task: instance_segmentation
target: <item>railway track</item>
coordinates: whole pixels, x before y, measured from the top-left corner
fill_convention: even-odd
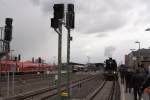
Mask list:
[[[94,92],[87,96],[84,100],[120,100],[120,96],[119,91],[120,93],[119,89],[120,90],[118,86],[119,86],[119,85],[118,81],[106,81],[104,80],[101,84]]]
[[[39,74],[26,74],[24,75],[15,75],[14,80],[15,81],[25,80],[29,80],[33,79],[42,78],[54,75],[55,74],[48,74],[50,75],[42,74],[37,75]],[[0,79],[1,82],[6,82],[8,79],[8,74],[4,75],[6,76],[1,76]],[[9,77],[10,82],[12,79],[13,81],[13,77],[11,74]]]
[[[46,88],[53,86],[56,84],[55,79],[55,75],[51,74],[53,75],[48,75],[45,74],[41,75],[33,75],[32,77],[32,74],[30,79],[29,75],[21,76],[17,76],[16,78],[22,79],[20,80],[15,80],[14,83],[14,95],[13,92],[13,88],[12,90],[13,84],[12,86],[12,81],[8,82],[10,83],[9,86],[10,90],[9,91],[9,96],[11,96],[23,94],[30,93],[32,91],[40,90]],[[5,97],[6,97],[8,92],[7,89],[7,85],[8,87],[7,81],[5,82],[1,82],[0,80],[0,96],[4,98]],[[70,81],[73,81],[85,78],[85,77],[92,76],[89,74],[84,75],[80,74],[72,74],[72,76],[70,77],[72,77]],[[62,84],[66,82],[66,74],[62,74]]]
[[[19,95],[6,98],[2,99],[5,100],[46,100],[51,97],[57,94],[57,89],[56,85],[54,86],[50,86],[52,87],[42,89],[35,91],[30,92],[23,94],[21,94]],[[70,88],[72,88],[78,86],[79,83],[82,84],[95,78],[95,76],[90,76],[92,77],[86,77],[86,78],[75,81],[72,82]],[[66,88],[64,84],[62,84],[61,87],[61,91],[64,91]]]
[[[95,76],[85,77],[82,79],[74,81],[71,83],[70,88],[75,89],[73,88],[78,88],[79,84],[82,84],[82,86],[87,88],[86,91],[85,88],[81,89],[81,94],[83,91],[84,90],[85,91],[87,92],[86,97],[84,94],[86,93],[83,93],[82,97],[81,97],[77,99],[74,100],[120,100],[119,95],[120,97],[118,89],[119,91],[120,89],[118,88],[119,84],[117,81],[110,81],[100,80],[102,81],[98,80],[101,78],[97,78],[101,75],[97,76],[99,75],[93,75]],[[52,86],[48,88],[45,88],[38,90],[26,93],[15,96],[14,96],[7,98],[1,99],[4,100],[57,100],[52,98],[56,98],[58,93],[57,90],[56,84],[55,86]],[[61,91],[63,91],[67,88],[66,87],[63,83],[61,86]],[[95,83],[93,90],[91,90],[91,88],[92,87],[87,87],[87,86],[86,84],[88,84],[88,85],[89,86],[93,84],[93,82],[95,82],[94,85]],[[97,84],[99,85],[97,86],[95,86]],[[77,91],[72,91],[75,92]],[[88,91],[89,89],[90,91]]]

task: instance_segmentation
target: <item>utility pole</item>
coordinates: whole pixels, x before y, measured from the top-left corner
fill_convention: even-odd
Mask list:
[[[55,61],[56,57],[54,55],[53,57],[53,66],[55,66]]]
[[[62,56],[62,52],[61,54],[62,48],[62,25],[66,25],[64,26],[66,27],[68,31],[67,38],[67,92],[66,90],[67,97],[66,95],[67,99],[68,100],[69,100],[70,96],[69,87],[70,89],[70,65],[69,67],[70,61],[70,41],[72,38],[70,36],[70,32],[72,28],[73,30],[74,26],[74,6],[73,4],[69,4],[67,5],[68,9],[67,7],[67,12],[65,13],[66,15],[66,20],[64,20],[64,4],[54,4],[54,18],[51,18],[51,27],[55,29],[54,30],[58,33],[58,83],[57,81],[58,89],[58,94],[60,98],[61,88],[61,76],[62,62],[61,60]],[[67,22],[64,22],[65,21]]]
[[[68,98],[70,98],[70,88],[69,90],[70,84],[70,37],[71,39],[70,34],[70,28],[68,28],[67,42],[67,88],[68,94]]]
[[[61,95],[61,76],[62,62],[61,57],[62,59],[62,51],[61,53],[62,49],[62,26],[63,22],[62,22],[64,18],[64,4],[54,4],[53,8],[54,10],[54,18],[51,18],[51,27],[54,28],[55,32],[56,31],[58,35],[58,79],[57,86],[58,100],[62,99],[61,98],[60,93]]]
[[[9,97],[10,86],[9,85],[10,81],[9,76],[10,72],[9,74],[9,69],[7,69],[7,75],[8,73],[7,78],[7,97]],[[8,52],[7,54],[7,59],[8,61],[9,57]],[[7,65],[7,61],[6,62],[5,67],[9,67]]]
[[[2,40],[3,32],[3,28],[5,27],[0,27],[1,31],[0,38],[1,42],[0,40],[0,46],[2,47],[0,47],[3,52]],[[0,63],[0,79],[0,81],[2,76],[1,75],[1,67],[2,67]],[[1,62],[1,56],[0,58],[0,62]]]
[[[12,39],[12,25],[13,19],[11,18],[7,18],[5,19],[5,23],[4,36],[4,40],[6,41],[7,45],[7,50],[5,46],[5,52],[7,52],[7,56],[6,54],[7,58],[6,60],[8,60],[6,61],[10,60],[10,55],[9,57],[10,49],[10,43]],[[7,82],[8,80],[7,85],[7,96],[9,96],[10,86],[9,88],[10,81],[9,77],[10,71],[11,70],[7,69],[8,75]],[[6,67],[9,67],[7,64],[6,62]]]
[[[62,66],[62,62],[61,57],[62,59],[62,51],[61,53],[62,49],[62,22],[59,22],[59,28],[58,41],[58,94],[60,98],[61,90],[61,72]]]
[[[90,58],[91,57],[87,56],[88,60],[88,65],[90,62]]]
[[[12,78],[13,76],[12,81],[12,93],[14,96],[14,88],[15,84],[14,80],[15,76],[15,71],[17,67],[17,58],[16,60],[16,65],[14,66],[15,65],[10,66],[13,67]],[[10,50],[11,56],[10,54],[11,61],[13,57],[13,54],[12,56],[13,51],[16,51],[14,50]]]
[[[75,16],[74,11],[74,5],[72,4],[68,4],[67,6],[66,21],[66,27],[68,31],[67,38],[67,88],[68,96],[68,100],[70,100],[71,96],[70,91],[70,66],[71,68],[70,63],[70,41],[72,40],[72,36],[71,38],[70,33],[72,28],[73,30],[75,25],[74,24],[75,19],[74,16]]]

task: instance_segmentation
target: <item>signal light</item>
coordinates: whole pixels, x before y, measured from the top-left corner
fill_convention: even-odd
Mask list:
[[[16,62],[18,58],[15,56],[15,60]]]
[[[66,26],[73,29],[75,27],[74,23],[75,25],[75,19],[74,12],[68,12],[66,16]]]
[[[68,12],[74,12],[74,5],[72,4],[68,4]]]
[[[58,28],[59,26],[59,20],[54,18],[51,18],[51,27],[54,28]]]
[[[54,8],[53,6],[54,12],[54,18],[57,19],[63,19],[64,17],[64,4],[54,4]]]
[[[40,56],[38,60],[40,64],[42,61],[41,57]]]
[[[19,53],[18,58],[19,62],[21,59],[21,55]]]
[[[70,41],[74,40],[73,39],[72,35],[70,38]]]
[[[75,26],[74,24],[75,22],[75,18],[74,14],[75,16],[74,11],[74,4],[68,4],[67,7],[68,13],[67,11],[66,20],[66,25],[68,28],[72,28],[72,30]]]
[[[4,35],[4,40],[9,41],[13,40],[12,39],[12,23],[13,19],[11,18],[6,18],[5,22],[6,26],[5,24]]]

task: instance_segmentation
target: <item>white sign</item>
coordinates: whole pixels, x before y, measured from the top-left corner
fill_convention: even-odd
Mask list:
[[[58,75],[55,75],[55,80],[58,80]]]
[[[135,60],[138,58],[134,57],[131,59]]]

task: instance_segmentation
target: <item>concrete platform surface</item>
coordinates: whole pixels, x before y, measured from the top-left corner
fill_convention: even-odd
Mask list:
[[[120,89],[121,93],[121,100],[134,100],[134,98],[133,91],[130,92],[132,93],[126,93],[125,90],[125,85],[121,84],[121,81],[120,83],[120,87],[121,91]],[[142,98],[142,100],[150,100],[150,98],[148,94],[147,93],[143,93]],[[120,82],[120,79],[119,80]]]

